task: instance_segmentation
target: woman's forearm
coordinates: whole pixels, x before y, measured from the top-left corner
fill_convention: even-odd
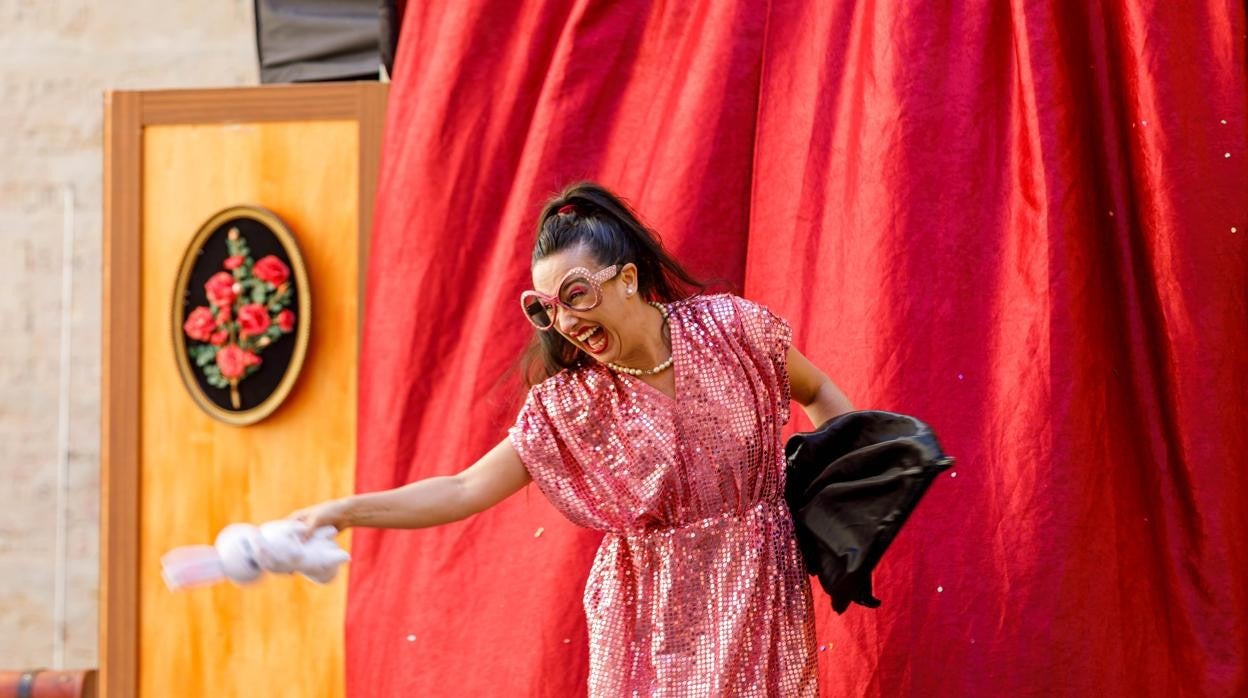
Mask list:
[[[460,520],[476,512],[466,495],[462,479],[455,476],[437,476],[420,480],[395,489],[356,495],[344,499],[346,523],[351,526],[410,529],[431,527]]]
[[[508,439],[504,439],[472,465],[455,475],[430,477],[393,489],[356,495],[320,503],[294,513],[291,517],[303,521],[312,531],[322,525],[332,525],[341,530],[350,527],[397,528],[407,529],[432,527],[460,520],[489,508],[521,489],[530,481],[529,473]]]
[[[854,410],[853,405],[847,397],[829,378],[794,347],[790,347],[786,356],[792,398],[801,405],[813,424],[817,427],[833,417]]]
[[[810,403],[803,405],[803,409],[816,428],[829,419],[854,409],[852,404],[846,395],[830,380],[825,380],[819,387],[814,398]]]

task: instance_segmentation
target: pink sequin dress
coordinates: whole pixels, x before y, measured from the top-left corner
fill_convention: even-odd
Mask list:
[[[783,500],[784,462],[780,433],[788,419],[790,398],[786,360],[791,335],[787,324],[764,307],[731,295],[696,296],[668,305],[675,376],[675,399],[638,379],[597,364],[563,372],[532,388],[509,437],[540,490],[574,523],[606,532],[583,593],[590,644],[589,695],[596,697],[639,696],[815,696],[817,692],[813,610],[808,579],[794,539],[792,521]]]

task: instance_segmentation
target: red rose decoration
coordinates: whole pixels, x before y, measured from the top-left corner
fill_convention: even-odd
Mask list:
[[[253,275],[262,280],[276,287],[286,281],[289,277],[290,270],[281,260],[272,255],[268,255],[255,262],[252,269]]]
[[[227,272],[216,272],[205,284],[205,291],[209,300],[218,307],[227,307],[232,305],[237,296],[234,289],[235,281],[231,274]]]
[[[241,333],[244,337],[262,335],[271,323],[267,308],[260,304],[252,303],[239,308],[238,319]]]
[[[231,380],[241,378],[248,367],[261,364],[261,359],[252,352],[242,350],[237,346],[231,344],[220,349],[216,355],[216,363],[223,377]]]
[[[249,247],[237,228],[230,228],[226,243],[226,256],[222,264],[224,270],[212,274],[203,285],[210,305],[198,307],[188,314],[183,327],[185,334],[199,343],[188,343],[186,358],[199,367],[208,385],[218,389],[228,389],[230,403],[235,410],[243,408],[239,385],[261,364],[260,353],[281,339],[281,335],[293,332],[296,322],[295,312],[288,307],[294,302],[290,267],[274,253],[253,261]]]
[[[192,311],[184,323],[184,332],[192,339],[199,341],[207,341],[215,328],[216,324],[211,312],[207,307],[199,306]]]
[[[235,345],[229,345],[220,349],[216,355],[216,363],[222,375],[228,379],[236,379],[242,376],[246,368],[245,363],[244,352]]]

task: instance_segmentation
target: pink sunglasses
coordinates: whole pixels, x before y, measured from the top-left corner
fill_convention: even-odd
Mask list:
[[[556,308],[561,307],[576,311],[586,311],[597,307],[602,300],[601,285],[614,277],[618,270],[618,265],[612,265],[593,273],[582,267],[573,268],[564,275],[559,283],[557,296],[550,296],[533,290],[525,291],[520,298],[521,305],[527,319],[539,330],[547,330],[553,327]]]

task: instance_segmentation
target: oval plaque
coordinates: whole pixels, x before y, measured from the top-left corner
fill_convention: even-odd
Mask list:
[[[251,425],[270,415],[288,397],[302,366],[309,338],[310,300],[307,270],[291,232],[275,214],[258,206],[234,206],[213,215],[195,234],[180,264],[171,308],[175,357],[182,379],[195,402],[212,417],[234,425]]]

